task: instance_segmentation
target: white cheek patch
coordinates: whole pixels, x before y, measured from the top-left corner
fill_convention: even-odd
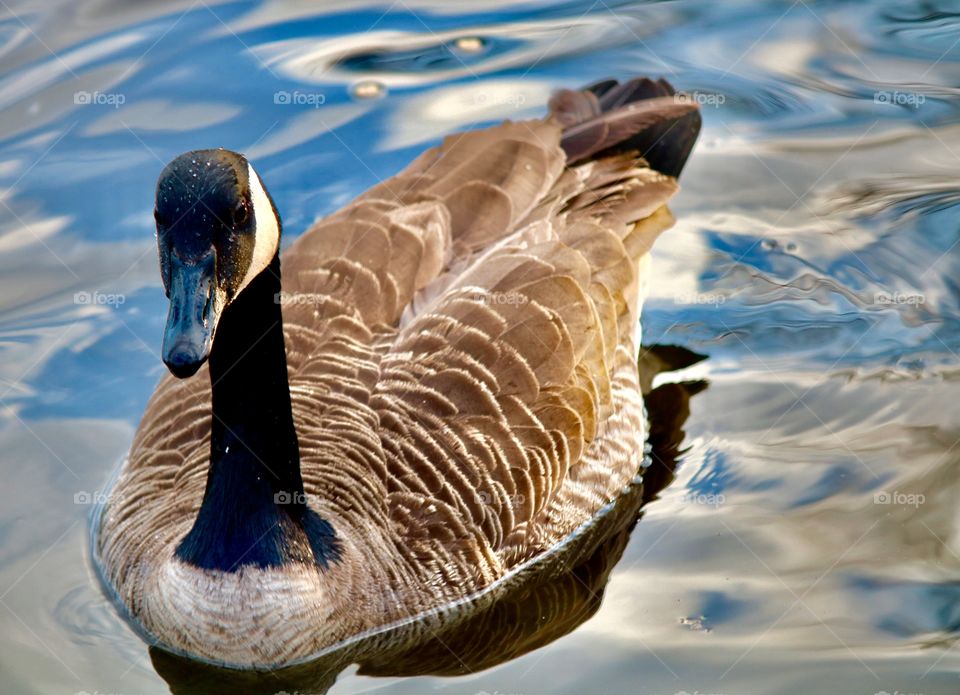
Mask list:
[[[238,294],[258,275],[269,266],[278,249],[279,243],[279,227],[276,215],[259,177],[252,165],[248,164],[248,173],[253,212],[255,244],[249,268],[236,294]]]

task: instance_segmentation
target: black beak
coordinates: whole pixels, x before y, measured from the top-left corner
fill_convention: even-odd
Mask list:
[[[196,263],[183,262],[174,253],[170,255],[170,283],[169,292],[170,304],[164,336],[162,351],[162,359],[172,373],[180,379],[192,376],[209,356],[220,309],[216,294],[214,255],[211,253]]]

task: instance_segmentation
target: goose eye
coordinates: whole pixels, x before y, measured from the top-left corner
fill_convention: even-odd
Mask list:
[[[249,213],[247,206],[245,202],[239,202],[235,208],[233,217],[235,225],[243,225],[248,221]]]
[[[155,221],[158,226],[163,226],[164,222],[163,223],[163,218],[159,210],[155,208],[153,214]]]

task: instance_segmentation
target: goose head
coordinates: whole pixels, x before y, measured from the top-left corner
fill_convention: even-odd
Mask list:
[[[155,214],[162,283],[170,303],[163,340],[162,359],[171,372],[180,379],[192,376],[209,356],[220,317],[225,309],[255,277],[267,269],[279,249],[280,223],[275,206],[255,170],[241,154],[223,149],[190,151],[177,157],[164,168],[157,183]]]

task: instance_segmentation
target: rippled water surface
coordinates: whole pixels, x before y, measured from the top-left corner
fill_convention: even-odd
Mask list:
[[[679,223],[657,243],[644,342],[685,346],[708,359],[658,380],[707,381],[691,399],[676,479],[646,506],[595,613],[567,635],[500,665],[460,676],[374,677],[343,670],[330,692],[573,693],[960,693],[960,521],[958,517],[960,292],[958,268],[960,6],[945,2],[488,2],[264,3],[71,1],[7,2],[0,13],[0,471],[0,679],[3,693],[161,693],[169,690],[143,645],[117,617],[92,580],[86,544],[90,503],[126,450],[145,402],[163,370],[157,355],[166,306],[159,284],[151,219],[153,187],[164,162],[188,148],[223,146],[248,153],[271,188],[291,237],[396,169],[448,132],[480,123],[539,115],[551,90],[610,76],[661,75],[702,101],[705,127],[672,207]]]

